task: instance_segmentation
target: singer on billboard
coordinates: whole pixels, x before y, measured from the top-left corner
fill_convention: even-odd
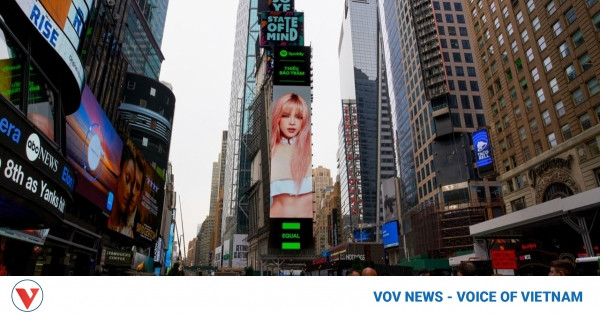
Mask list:
[[[310,113],[310,109],[307,103],[300,95],[293,93],[288,93],[283,95],[276,101],[272,112],[271,131],[271,180],[270,189],[271,197],[270,218],[312,218],[312,187]]]
[[[115,205],[108,219],[108,227],[122,234],[133,238],[134,222],[137,210],[137,207],[142,195],[144,183],[144,162],[141,157],[132,150],[128,145],[124,145],[123,148],[120,166],[120,173],[117,182],[117,186],[115,196]]]

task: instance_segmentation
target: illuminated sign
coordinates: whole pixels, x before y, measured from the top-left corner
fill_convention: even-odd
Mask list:
[[[258,12],[271,11],[293,11],[294,9],[294,0],[259,0],[258,3]]]
[[[105,265],[126,266],[130,266],[132,259],[133,255],[131,251],[125,251],[113,249],[106,248],[104,255],[104,261]]]
[[[274,49],[274,64],[273,85],[285,85],[310,86],[311,74],[310,64],[311,52],[311,48],[303,46],[276,46]]]
[[[304,12],[279,12],[267,11],[261,13],[261,27],[260,46],[304,46]]]
[[[391,221],[389,222],[384,224],[382,227],[383,244],[384,248],[399,246],[398,229],[398,221]]]
[[[492,155],[490,147],[490,143],[488,135],[486,130],[479,130],[473,133],[473,144],[475,152],[477,163],[478,168],[484,167],[492,164]]]
[[[381,187],[384,209],[384,222],[388,222],[393,221],[398,219],[398,210],[396,194],[396,181],[395,177],[382,180]]]
[[[39,1],[33,0],[16,0],[17,3],[38,31],[61,57],[66,64],[70,69],[80,88],[83,86],[84,76],[83,66],[77,54],[77,49],[79,45],[79,38],[82,32],[82,27],[84,22],[87,17],[92,0],[70,2],[66,3],[64,1],[50,0]],[[49,13],[46,8],[52,8]]]
[[[514,250],[490,250],[491,255],[492,267],[494,269],[517,269],[517,263],[516,254]]]

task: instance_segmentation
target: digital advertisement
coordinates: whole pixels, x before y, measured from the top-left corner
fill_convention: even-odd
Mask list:
[[[473,133],[472,137],[473,141],[473,145],[475,153],[477,164],[478,171],[480,176],[484,176],[489,175],[494,173],[493,159],[491,147],[489,137],[486,129],[482,129]]]
[[[267,11],[261,13],[261,27],[260,46],[304,46],[304,14],[301,12],[281,12]]]

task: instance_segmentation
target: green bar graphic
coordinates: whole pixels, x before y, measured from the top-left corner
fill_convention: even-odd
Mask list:
[[[300,223],[296,222],[284,222],[286,223],[282,223],[282,229],[285,230],[300,230]]]
[[[300,243],[283,242],[282,245],[282,249],[285,250],[300,249]]]

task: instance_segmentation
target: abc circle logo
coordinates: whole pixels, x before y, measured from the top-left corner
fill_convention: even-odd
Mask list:
[[[12,301],[16,308],[24,312],[30,312],[34,311],[39,308],[42,303],[43,299],[43,291],[40,285],[36,282],[32,280],[22,280],[16,284],[12,291],[12,296],[11,294]]]
[[[26,143],[26,152],[27,158],[31,161],[35,161],[38,157],[41,150],[40,138],[39,137],[36,133],[32,133],[29,137]]]

